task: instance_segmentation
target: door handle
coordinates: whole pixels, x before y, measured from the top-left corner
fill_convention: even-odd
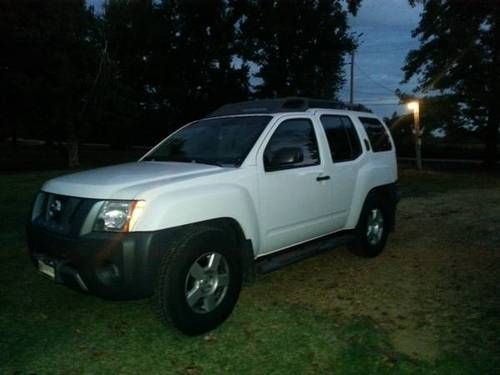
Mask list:
[[[331,177],[327,175],[325,176],[320,176],[316,177],[317,182],[318,181],[323,181],[331,179],[329,178]]]

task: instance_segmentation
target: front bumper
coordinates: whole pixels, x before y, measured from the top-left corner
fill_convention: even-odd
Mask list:
[[[156,275],[164,246],[168,231],[117,233],[90,233],[75,237],[58,234],[29,223],[27,229],[28,244],[32,261],[38,266],[40,261],[54,270],[54,281],[65,284],[76,289],[110,299],[130,299],[147,297],[153,293]]]

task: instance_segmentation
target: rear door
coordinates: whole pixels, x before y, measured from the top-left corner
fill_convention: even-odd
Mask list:
[[[332,208],[331,181],[325,171],[325,152],[323,143],[318,144],[318,126],[310,115],[284,117],[274,125],[259,151],[257,160],[259,185],[261,238],[263,239],[262,253],[268,253],[329,233],[332,229]],[[273,157],[285,148],[301,150],[303,159],[279,168],[271,167]]]
[[[363,149],[357,132],[352,120],[348,115],[340,114],[319,114],[318,119],[328,143],[329,149],[326,158],[328,159],[325,168],[325,173],[331,176],[331,194],[333,222],[335,226],[334,230],[344,229],[349,215],[359,170],[363,162]]]

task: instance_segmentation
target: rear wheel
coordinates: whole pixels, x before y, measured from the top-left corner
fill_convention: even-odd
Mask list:
[[[184,333],[192,335],[200,334],[213,329],[226,320],[231,313],[237,301],[241,287],[242,279],[241,264],[235,238],[223,230],[216,227],[202,226],[188,232],[180,241],[167,251],[161,263],[154,300],[155,309],[160,320],[166,324],[172,324]]]
[[[380,196],[372,196],[368,197],[362,210],[356,229],[357,239],[351,247],[351,251],[357,255],[367,257],[374,257],[380,254],[384,249],[390,229],[388,205],[383,200]]]

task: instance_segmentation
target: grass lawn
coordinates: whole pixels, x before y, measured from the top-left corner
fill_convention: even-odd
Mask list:
[[[154,317],[148,300],[128,302],[112,302],[78,293],[45,279],[36,272],[27,256],[24,235],[24,225],[32,197],[43,181],[61,172],[35,172],[0,176],[0,201],[3,215],[0,224],[0,374],[108,373],[211,374],[301,374],[314,373],[337,374],[486,374],[500,373],[499,315],[500,178],[486,175],[468,175],[403,171],[401,177],[403,199],[399,207],[397,231],[390,237],[386,251],[376,259],[361,259],[340,248],[274,273],[258,277],[257,283],[244,289],[234,313],[226,323],[212,333],[201,337],[185,337],[169,327],[162,326]]]

